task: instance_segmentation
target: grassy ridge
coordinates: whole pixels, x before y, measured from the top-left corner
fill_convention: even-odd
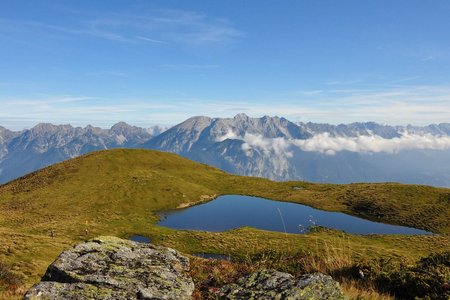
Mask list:
[[[212,167],[196,163],[171,154],[156,151],[119,149],[96,152],[46,168],[4,185],[0,186],[0,261],[11,265],[14,271],[23,275],[27,287],[38,279],[48,265],[63,249],[74,243],[92,236],[110,234],[124,237],[134,234],[150,235],[156,243],[171,246],[188,253],[201,252],[216,252],[241,256],[273,249],[286,252],[307,251],[320,253],[327,248],[347,248],[354,257],[405,257],[414,260],[432,252],[450,248],[450,204],[450,190],[416,185],[384,184],[355,184],[343,185],[315,184],[303,182],[275,182],[264,179],[231,175]],[[221,233],[178,231],[156,226],[157,217],[155,212],[197,202],[220,194],[242,194],[259,196],[284,201],[296,202],[328,210],[340,211],[379,221],[431,230],[442,235],[417,237],[401,236],[356,236],[330,230],[323,230],[306,235],[284,234],[247,228]]]

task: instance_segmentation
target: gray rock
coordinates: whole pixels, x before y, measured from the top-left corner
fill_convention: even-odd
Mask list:
[[[264,270],[252,274],[246,277],[240,278],[236,284],[231,284],[223,287],[220,292],[220,299],[253,299],[270,300],[274,299],[278,300],[287,299],[291,300],[336,299],[346,299],[338,283],[329,276],[318,273],[306,275],[298,279],[287,273],[280,272],[273,270]]]
[[[156,246],[151,244],[138,243],[113,237],[99,237],[79,244],[61,254],[49,267],[41,282],[30,289],[25,295],[25,299],[175,299],[190,299],[194,288],[192,280],[188,274],[189,266],[189,260],[173,249]]]

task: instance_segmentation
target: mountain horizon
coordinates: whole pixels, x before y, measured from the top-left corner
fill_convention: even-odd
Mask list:
[[[85,125],[73,125],[70,123],[59,123],[43,121],[38,122],[31,126],[25,127],[21,129],[13,129],[0,124],[0,131],[20,132],[47,125],[56,126],[68,126],[74,128],[80,128],[84,129],[89,128],[110,129],[116,127],[127,126],[151,130],[153,128],[160,128],[163,130],[173,127],[190,119],[200,118],[215,119],[253,118],[275,118],[288,120],[289,119],[283,116],[265,114],[259,117],[249,115],[243,112],[241,112],[229,117],[218,117],[203,115],[195,115],[173,125],[164,125],[158,124],[146,126],[141,126],[133,124],[133,122],[118,120],[110,125],[99,126],[92,123],[88,123]],[[418,128],[440,126],[446,126],[450,125],[450,122],[441,122],[433,123],[433,122],[423,125],[415,124],[411,122],[404,124],[392,124],[384,122],[377,122],[373,120],[368,120],[366,121],[358,121],[343,123],[345,122],[330,123],[316,122],[312,121],[304,122],[291,122],[298,124],[312,124],[338,127],[339,126],[344,126],[360,124],[373,124],[385,126],[400,127],[413,127]]]
[[[450,123],[431,124],[426,126],[394,126],[372,122],[361,122],[333,125],[333,124],[292,122],[283,117],[264,116],[259,118],[253,118],[242,112],[231,118],[215,118],[204,116],[194,116],[170,128],[155,126],[148,128],[133,126],[121,121],[106,129],[89,125],[82,127],[75,127],[69,124],[55,125],[48,123],[40,123],[31,128],[18,131],[12,131],[0,126],[0,182],[5,182],[54,163],[96,150],[119,148],[140,148],[155,149],[179,154],[192,160],[212,165],[235,174],[263,177],[278,180],[306,180],[317,182],[342,183],[376,181],[392,181],[447,186],[450,181],[450,172],[443,162],[450,162]]]

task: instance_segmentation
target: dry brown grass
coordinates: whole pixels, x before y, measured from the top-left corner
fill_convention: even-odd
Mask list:
[[[370,281],[362,280],[357,277],[355,270],[355,263],[351,257],[349,250],[344,247],[340,248],[330,247],[327,246],[323,256],[318,256],[310,253],[282,254],[275,252],[264,252],[257,255],[248,255],[245,259],[231,261],[212,259],[206,259],[195,257],[191,257],[191,269],[190,273],[194,281],[195,287],[193,298],[197,300],[204,299],[216,299],[218,290],[225,284],[236,282],[239,278],[247,275],[255,271],[265,269],[275,269],[293,274],[295,276],[299,276],[305,274],[318,272],[331,275],[335,280],[339,281],[346,296],[351,300],[390,300],[394,298],[377,290],[374,284]]]
[[[204,299],[215,299],[216,293],[223,285],[237,281],[241,277],[246,275],[257,269],[255,265],[253,265],[241,262],[233,262],[225,260],[210,259],[206,259],[195,257],[191,257],[191,268],[190,273],[194,281],[195,286],[195,290],[192,298],[197,300]]]
[[[0,299],[18,299],[25,292],[24,290],[22,278],[18,275],[16,273],[12,272],[10,266],[6,264],[0,262]]]
[[[395,299],[393,296],[386,294],[377,291],[373,284],[369,282],[362,282],[359,280],[341,278],[340,282],[341,286],[344,292],[349,299],[350,300],[391,300]]]
[[[325,244],[321,249],[325,249],[323,255],[319,256],[315,254],[311,254],[299,257],[300,267],[305,273],[311,273],[318,272],[331,275],[340,282],[342,288],[347,297],[351,300],[384,300],[395,299],[391,296],[383,293],[377,290],[372,281],[365,281],[354,277],[358,271],[355,267],[356,263],[352,257],[352,252],[349,243],[345,244],[341,241],[335,243],[332,245]]]
[[[26,291],[23,287],[18,287],[17,289],[11,290],[2,291],[2,293],[0,293],[0,300],[9,300],[22,299]]]
[[[326,274],[332,274],[338,270],[350,269],[354,263],[353,256],[353,252],[348,241],[338,240],[332,242],[334,243],[321,242],[320,246],[318,241],[316,241],[316,250],[305,255],[301,255],[298,259],[300,263],[300,268],[303,272],[308,273],[320,272]]]

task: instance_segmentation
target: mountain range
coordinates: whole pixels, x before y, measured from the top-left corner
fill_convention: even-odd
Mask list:
[[[49,165],[65,160],[79,156],[92,151],[116,148],[135,148],[140,147],[148,140],[164,131],[164,128],[157,126],[146,129],[129,125],[123,122],[119,122],[109,129],[103,129],[98,127],[88,126],[84,128],[67,125],[54,125],[46,123],[41,123],[28,130],[14,132],[0,126],[0,183],[8,181]]]
[[[66,125],[39,124],[30,129],[16,132],[0,127],[0,182],[5,182],[48,165],[96,150],[116,148],[147,148],[176,153],[193,160],[218,167],[228,172],[244,175],[264,177],[277,180],[300,180],[335,183],[392,181],[440,186],[450,186],[450,123],[435,124],[426,126],[392,126],[370,122],[334,125],[311,123],[296,123],[283,118],[265,116],[261,118],[252,118],[244,114],[239,114],[232,118],[212,118],[201,116],[191,118],[171,128],[154,127],[147,129],[137,127],[121,122],[108,129],[103,129],[90,126],[83,128]]]

